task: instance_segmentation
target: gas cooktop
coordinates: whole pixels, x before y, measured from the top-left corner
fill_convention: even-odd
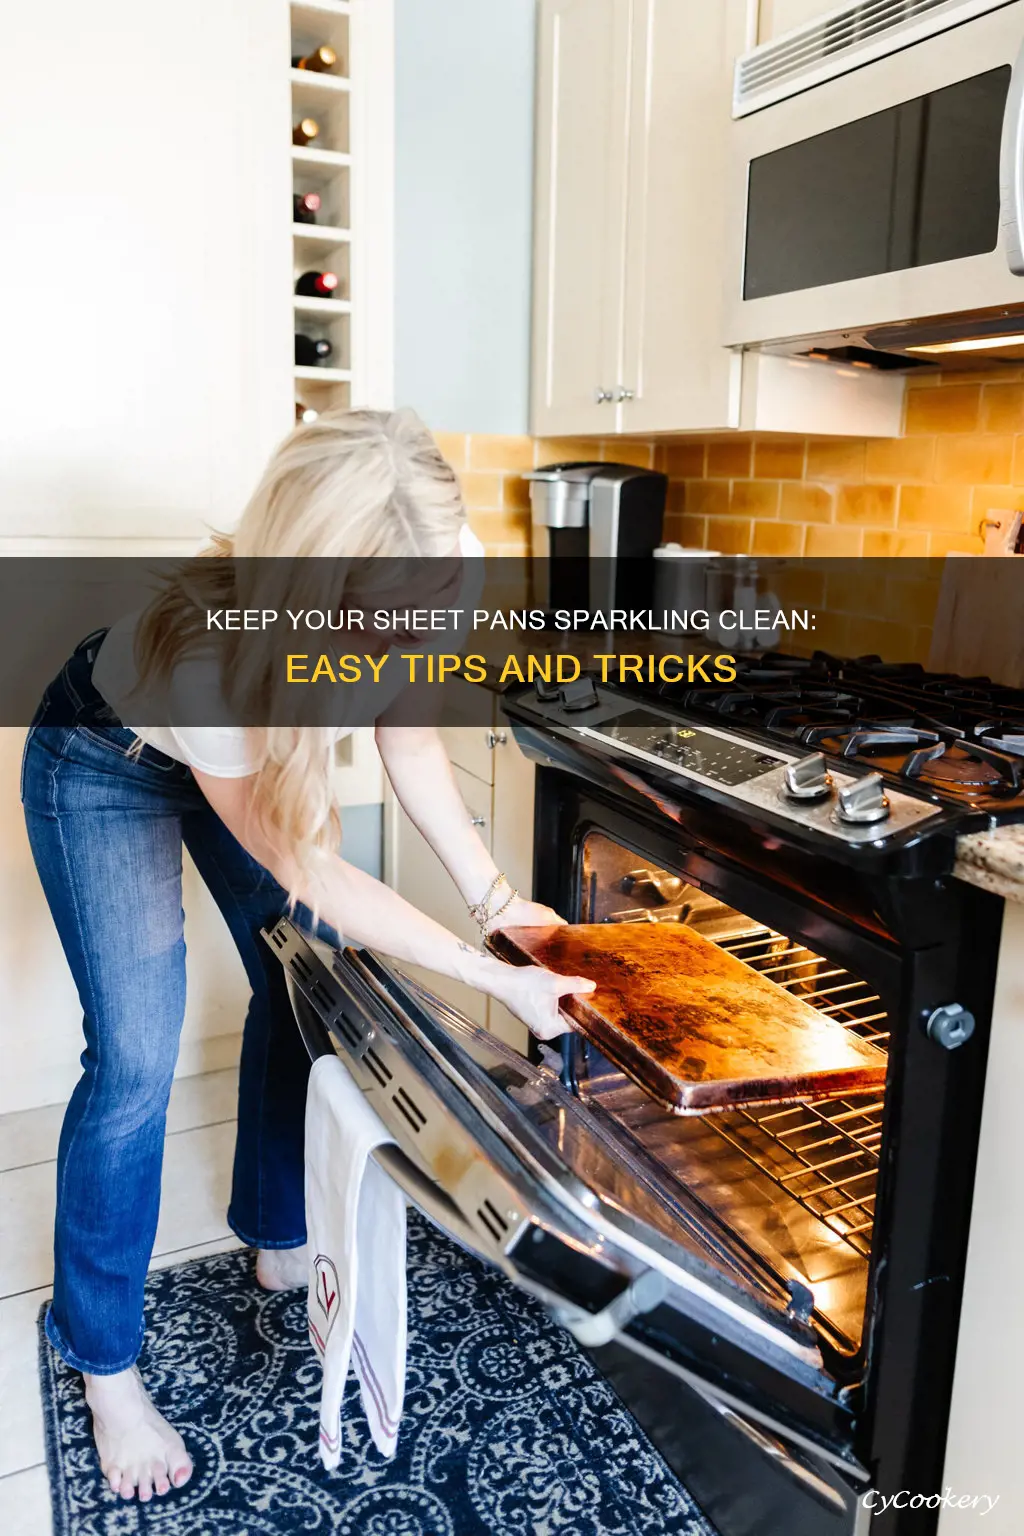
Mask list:
[[[917,664],[888,664],[875,657],[844,660],[820,652],[807,659],[773,652],[754,659],[737,658],[737,679],[729,685],[663,685],[641,690],[646,696],[727,727],[730,722],[774,740],[799,745],[881,774],[888,781],[947,805],[1006,820],[1024,820],[1024,691],[1003,687],[984,677],[962,678],[952,674],[930,673]]]
[[[738,658],[736,680],[729,684],[602,684],[587,676],[565,685],[536,683],[535,688],[505,698],[509,713],[603,758],[716,803],[756,811],[761,818],[824,849],[879,850],[913,846],[930,833],[959,833],[1024,820],[1024,693],[987,680],[928,672],[918,665],[889,665],[872,656],[847,661],[820,652],[807,659],[771,652],[756,658]]]

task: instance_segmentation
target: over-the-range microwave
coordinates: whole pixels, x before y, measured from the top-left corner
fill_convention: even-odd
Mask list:
[[[874,347],[953,338],[1024,332],[1024,0],[862,0],[833,10],[741,57],[735,72],[727,238],[725,344],[793,351],[795,339],[868,340]]]

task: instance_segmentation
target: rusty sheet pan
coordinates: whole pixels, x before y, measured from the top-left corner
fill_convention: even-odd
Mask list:
[[[559,973],[586,977],[598,983],[593,995],[563,999],[562,1010],[572,1024],[648,1094],[676,1114],[692,1114],[776,1101],[814,1100],[877,1090],[885,1085],[887,1056],[683,924],[585,924],[498,930],[487,942],[494,953],[514,964],[536,963]]]

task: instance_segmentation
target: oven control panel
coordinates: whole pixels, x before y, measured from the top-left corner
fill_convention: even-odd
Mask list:
[[[778,756],[702,726],[667,722],[646,708],[636,708],[613,721],[598,732],[609,739],[652,755],[664,763],[724,786],[734,787],[760,777],[767,771],[778,766]]]
[[[820,753],[761,744],[685,716],[629,702],[591,683],[585,700],[536,701],[535,712],[597,745],[623,753],[680,778],[717,789],[738,800],[847,843],[879,843],[943,813],[940,806],[885,785],[878,774],[852,775],[834,769]]]

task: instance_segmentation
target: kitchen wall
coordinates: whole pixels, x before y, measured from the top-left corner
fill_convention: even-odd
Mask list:
[[[669,535],[686,543],[731,553],[844,556],[979,554],[983,546],[981,524],[991,508],[1020,506],[1024,491],[1024,371],[1011,370],[936,376],[907,382],[902,439],[734,438],[681,441],[660,446],[659,461],[671,476]]]
[[[528,403],[533,140],[535,0],[395,0],[395,154],[395,399],[412,406],[435,427],[508,434],[526,431]]]
[[[731,554],[842,556],[934,556],[982,551],[981,523],[991,509],[1024,506],[1024,369],[1006,368],[909,380],[904,410],[904,436],[897,439],[834,439],[741,435],[667,438],[647,441],[581,439],[560,441],[444,434],[440,444],[462,476],[471,521],[491,553],[522,553],[528,546],[528,497],[520,473],[531,464],[574,458],[608,458],[658,467],[670,475],[666,538]]]
[[[551,439],[466,433],[438,432],[434,434],[443,453],[459,474],[470,522],[489,555],[522,555],[529,551],[529,504],[528,485],[522,477],[525,470],[540,465],[572,459],[601,459],[650,467],[661,450],[655,442],[626,439]]]

